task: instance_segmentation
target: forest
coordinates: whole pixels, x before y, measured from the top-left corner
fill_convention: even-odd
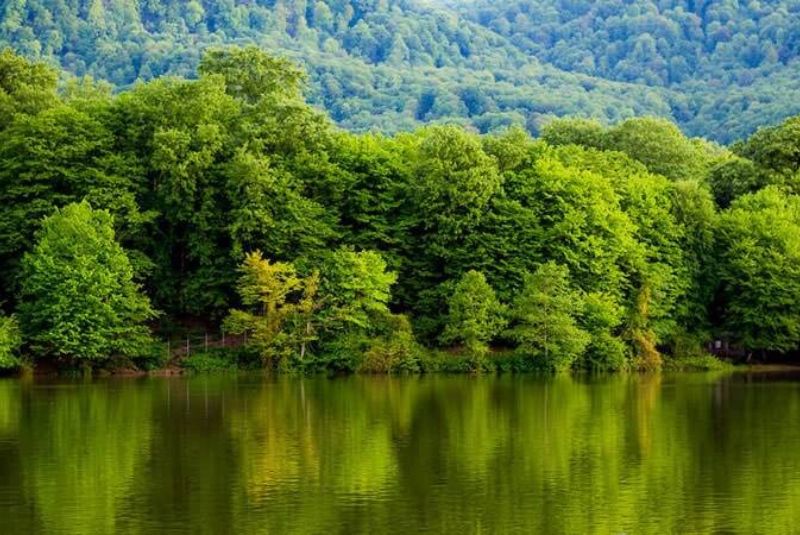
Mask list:
[[[519,0],[500,2],[485,0],[146,0],[30,0],[3,3],[0,9],[0,42],[28,58],[40,59],[80,77],[88,74],[123,89],[168,74],[194,79],[204,49],[227,45],[254,45],[302,65],[309,75],[308,102],[325,110],[338,125],[352,131],[394,134],[434,122],[468,125],[485,134],[519,124],[536,137],[553,117],[581,116],[612,125],[636,116],[657,116],[673,121],[689,134],[728,144],[753,133],[758,126],[774,124],[800,112],[800,87],[796,57],[800,47],[800,4],[795,0],[756,2],[689,0],[623,2],[619,0]]]
[[[5,50],[0,56],[0,272],[4,315],[0,316],[0,364],[7,369],[22,366],[158,368],[172,358],[166,341],[196,328],[219,329],[245,340],[235,348],[193,356],[193,365],[201,368],[229,364],[301,372],[353,372],[643,370],[718,363],[707,354],[710,342],[723,341],[738,359],[792,359],[800,345],[800,117],[764,129],[729,147],[684,135],[676,125],[659,118],[633,118],[609,127],[587,119],[554,119],[536,139],[519,127],[484,136],[458,125],[435,125],[392,136],[346,132],[303,100],[304,72],[295,65],[253,47],[227,47],[205,53],[196,78],[163,77],[115,94],[104,84],[74,77],[61,86],[56,70]]]

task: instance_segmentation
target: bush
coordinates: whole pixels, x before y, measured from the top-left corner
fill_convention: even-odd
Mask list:
[[[377,339],[366,352],[358,370],[362,373],[383,374],[396,372],[407,373],[418,373],[420,369],[420,355],[421,349],[414,339],[413,334],[409,331],[397,331],[390,336]]]
[[[140,355],[130,359],[137,369],[146,370],[153,370],[163,368],[168,362],[170,358],[167,347],[165,343],[153,340],[149,343],[143,345]]]
[[[327,344],[316,361],[317,366],[333,373],[352,373],[357,371],[360,367],[364,359],[364,356],[370,346],[370,340],[365,334],[358,332],[349,332],[339,336]]]
[[[428,351],[421,354],[420,365],[420,370],[424,373],[470,373],[473,369],[473,360],[463,355],[455,354],[442,351]]]
[[[0,316],[0,369],[6,369],[15,368],[21,364],[19,359],[16,354],[21,344],[21,336],[15,317],[10,317]]]
[[[734,368],[731,363],[721,360],[709,354],[701,355],[665,358],[663,364],[663,371],[721,371]]]
[[[180,366],[185,370],[196,373],[208,373],[237,371],[239,368],[236,352],[225,350],[214,350],[206,352],[198,353],[188,356],[180,361]]]
[[[628,360],[626,354],[627,349],[623,341],[609,333],[599,333],[594,336],[580,362],[581,368],[588,371],[601,372],[622,371],[628,366]]]

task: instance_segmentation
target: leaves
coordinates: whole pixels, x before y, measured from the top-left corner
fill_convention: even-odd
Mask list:
[[[22,338],[18,323],[14,316],[0,316],[0,369],[4,369],[13,368],[19,365],[20,361],[17,352],[22,344]]]
[[[20,323],[27,340],[38,354],[77,360],[99,361],[120,355],[131,357],[141,356],[149,341],[149,329],[143,324],[156,316],[147,299],[133,281],[133,270],[124,251],[115,241],[111,217],[107,211],[94,210],[85,202],[67,206],[45,219],[33,250],[25,255],[22,266],[23,275],[19,311]]]
[[[449,301],[449,312],[446,326],[441,338],[444,343],[463,342],[470,353],[479,357],[486,353],[488,349],[488,343],[499,334],[506,324],[505,309],[498,300],[493,290],[482,273],[472,270],[464,274],[458,283]]]
[[[519,343],[519,351],[541,362],[544,367],[560,371],[568,371],[583,352],[590,340],[588,333],[578,327],[577,320],[579,297],[569,286],[569,270],[551,261],[540,266],[534,273],[526,275],[524,285],[511,310],[512,324],[509,335]]]

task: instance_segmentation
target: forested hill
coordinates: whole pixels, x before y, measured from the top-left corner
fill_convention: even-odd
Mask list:
[[[70,72],[104,79],[119,87],[169,73],[193,77],[203,48],[232,43],[253,43],[304,64],[310,78],[308,90],[310,102],[327,109],[335,121],[349,129],[407,130],[421,123],[441,121],[468,123],[484,132],[516,122],[535,132],[553,116],[582,115],[612,122],[640,114],[670,117],[690,133],[727,142],[742,137],[757,127],[800,112],[800,77],[796,76],[800,2],[670,1],[487,0],[439,2],[416,0],[192,0],[29,0],[1,3],[0,41],[29,57],[46,57]]]
[[[726,138],[713,129],[729,129],[739,135],[746,130],[745,124],[761,124],[779,119],[796,111],[800,74],[800,1],[741,2],[737,0],[680,0],[662,1],[640,0],[624,2],[617,0],[486,0],[455,1],[451,3],[462,15],[509,39],[517,48],[558,68],[611,80],[671,88],[684,97],[673,104],[676,117],[691,132]]]
[[[337,123],[354,131],[375,128],[385,131],[405,130],[435,120],[470,123],[484,131],[514,123],[527,125],[533,131],[551,115],[583,114],[613,121],[639,114],[670,115],[670,105],[660,92],[567,73],[532,60],[501,36],[439,7],[427,7],[402,0],[260,0],[253,2],[150,0],[141,3],[130,0],[66,2],[51,0],[31,0],[19,3],[5,2],[0,38],[27,56],[59,58],[62,68],[79,75],[90,74],[122,87],[138,79],[146,80],[168,73],[194,77],[203,48],[229,43],[253,43],[303,64],[310,77],[308,100],[325,108]]]

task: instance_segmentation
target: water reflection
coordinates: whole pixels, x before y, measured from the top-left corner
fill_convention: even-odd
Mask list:
[[[309,379],[222,378],[103,380],[91,382],[0,382],[0,529],[1,533],[287,533],[456,532],[637,533],[792,532],[800,523],[800,381],[786,376],[650,376],[602,378],[464,377]]]

